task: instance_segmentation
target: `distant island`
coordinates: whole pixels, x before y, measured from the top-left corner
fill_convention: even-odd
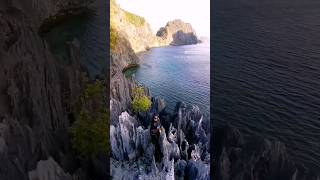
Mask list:
[[[165,40],[165,44],[176,45],[181,45],[196,44],[200,42],[201,42],[198,38],[194,30],[191,25],[191,24],[183,22],[183,21],[179,19],[175,19],[177,20],[170,21],[167,23],[165,27],[161,27],[157,33],[156,36],[161,37],[164,42]]]

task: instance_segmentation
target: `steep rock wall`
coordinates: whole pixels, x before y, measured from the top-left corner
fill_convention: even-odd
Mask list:
[[[29,173],[37,167],[38,161],[52,158],[51,162],[56,166],[61,166],[62,171],[67,171],[73,174],[79,167],[76,163],[69,139],[68,128],[71,122],[68,116],[82,89],[80,81],[82,71],[79,62],[79,43],[75,41],[69,44],[69,54],[72,63],[66,66],[60,66],[51,53],[45,40],[40,37],[38,33],[41,24],[47,19],[54,18],[55,15],[70,9],[85,7],[88,1],[84,0],[65,0],[61,1],[49,0],[35,0],[26,2],[21,0],[11,0],[7,1],[1,1],[0,12],[0,93],[0,179],[22,180],[32,178]]]

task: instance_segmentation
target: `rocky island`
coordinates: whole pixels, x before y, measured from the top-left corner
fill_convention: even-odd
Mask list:
[[[115,1],[111,1],[111,17],[110,42],[111,48],[110,52],[111,64],[110,76],[111,80],[110,89],[110,134],[111,156],[110,167],[112,179],[183,179],[187,177],[191,179],[210,179],[210,156],[209,152],[210,136],[209,119],[205,119],[197,106],[191,105],[187,105],[182,102],[178,102],[174,112],[167,112],[164,100],[160,97],[151,97],[152,92],[146,87],[140,84],[132,77],[126,78],[123,71],[131,66],[135,66],[139,64],[139,59],[135,53],[148,50],[149,48],[170,45],[194,44],[198,42],[195,33],[191,32],[191,25],[185,25],[178,19],[179,24],[175,27],[168,27],[169,32],[165,37],[164,34],[158,36],[152,33],[148,23],[141,17],[126,11],[120,8]],[[162,158],[156,162],[155,157],[155,145],[151,143],[150,130],[150,126],[154,112],[159,114],[163,130],[160,134],[158,142],[161,150]],[[151,107],[145,112],[134,112],[132,105],[134,90],[139,87],[142,88],[147,97],[151,98]],[[169,33],[173,33],[175,38],[169,38]],[[191,36],[184,36],[184,33],[191,33]],[[173,28],[176,28],[175,33]]]
[[[156,35],[161,38],[164,42],[165,44],[176,45],[181,45],[196,44],[200,42],[194,30],[191,25],[191,24],[183,22],[182,20],[178,19],[177,19],[167,23],[165,27],[161,27],[159,30]]]

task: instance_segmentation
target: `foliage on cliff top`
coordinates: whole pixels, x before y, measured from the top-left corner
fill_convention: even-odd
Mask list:
[[[119,40],[119,35],[116,29],[111,25],[110,28],[110,47],[113,51],[114,50],[117,44],[118,38]]]
[[[117,14],[116,7],[117,9],[117,5],[115,1],[116,0],[110,0],[110,20],[112,24],[114,18]]]
[[[129,22],[134,25],[134,26],[139,27],[143,26],[145,22],[145,19],[142,17],[132,13],[124,10],[125,16],[128,22]]]
[[[132,108],[134,112],[143,112],[147,111],[150,107],[151,106],[151,102],[149,98],[149,97],[146,96],[143,88],[141,87],[137,87],[133,89],[133,95]]]
[[[103,153],[107,154],[109,150],[108,139],[109,139],[108,126],[109,117],[108,113],[108,109],[105,102],[106,99],[105,94],[105,87],[101,81],[95,81],[93,84],[87,83],[85,88],[83,92],[80,97],[79,109],[76,113],[76,121],[72,125],[70,129],[71,136],[72,140],[72,146],[81,156],[86,157],[91,157],[96,155],[99,153]]]
[[[115,17],[118,16],[123,12],[125,20],[126,20],[130,23],[137,27],[140,27],[144,25],[145,21],[146,20],[142,17],[135,14],[122,9],[118,6],[115,0],[110,0],[110,18],[111,24],[115,24],[117,22],[114,22]]]

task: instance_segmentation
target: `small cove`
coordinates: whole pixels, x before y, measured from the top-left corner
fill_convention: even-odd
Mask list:
[[[133,68],[126,71],[124,75],[128,76],[132,75],[142,84],[150,88],[152,96],[160,96],[166,101],[168,110],[172,112],[177,102],[182,101],[188,104],[193,104],[198,106],[203,113],[205,118],[209,118],[210,100],[209,96],[210,94],[210,44],[207,42],[194,45],[172,46],[153,48],[148,51],[137,54],[141,60],[139,68]]]

